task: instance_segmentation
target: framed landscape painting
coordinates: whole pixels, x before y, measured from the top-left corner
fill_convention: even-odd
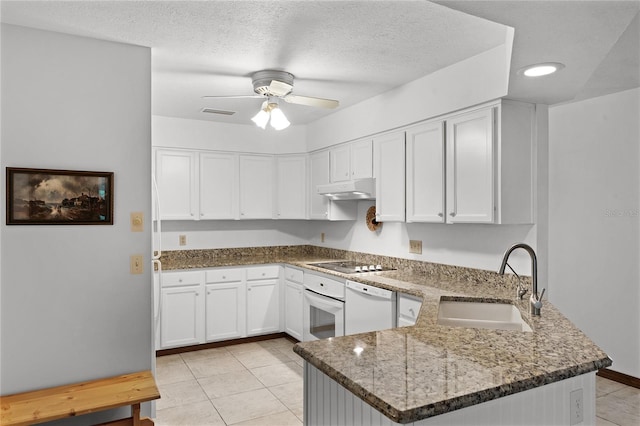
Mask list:
[[[58,224],[65,225],[79,224],[86,225],[113,225],[113,172],[98,172],[18,168],[7,167],[6,172],[6,225],[54,225]]]

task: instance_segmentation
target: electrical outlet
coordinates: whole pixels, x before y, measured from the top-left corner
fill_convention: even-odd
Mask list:
[[[584,419],[583,416],[583,389],[578,389],[570,392],[570,425],[574,425],[582,423]]]
[[[323,231],[321,234],[321,242],[325,242],[325,234]]]
[[[409,249],[409,253],[420,254],[422,254],[422,241],[420,240],[410,240]]]
[[[133,274],[142,274],[143,272],[143,256],[141,255],[132,255],[130,258],[130,273]]]
[[[181,246],[185,246],[187,244],[187,240],[186,235],[179,235],[179,245]]]

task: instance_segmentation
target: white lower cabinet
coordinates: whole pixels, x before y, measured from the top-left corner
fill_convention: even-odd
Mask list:
[[[247,335],[251,336],[262,334],[280,332],[280,295],[279,274],[280,266],[276,265],[247,268]]]
[[[204,271],[186,272],[165,273],[163,277],[163,287],[161,291],[161,348],[167,348],[204,343],[205,339],[204,330]]]
[[[206,272],[206,341],[215,341],[245,337],[246,333],[246,286],[244,269],[220,269]]]
[[[284,283],[285,287],[285,315],[284,320],[285,322],[284,331],[292,337],[302,342],[303,322],[303,271],[292,268],[285,267],[285,279]]]
[[[402,293],[398,293],[397,302],[397,326],[400,327],[416,325],[415,324],[421,307],[422,301],[417,297]]]
[[[275,265],[241,268],[218,268],[195,271],[164,272],[162,279],[160,322],[160,349],[165,349],[264,334],[280,332],[284,327],[281,321],[280,266]],[[303,306],[300,301],[300,313]]]

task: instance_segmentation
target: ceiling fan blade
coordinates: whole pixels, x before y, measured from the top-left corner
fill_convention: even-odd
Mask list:
[[[281,98],[285,101],[289,103],[310,106],[315,107],[319,107],[332,109],[339,106],[339,101],[335,100],[319,98],[310,97],[306,96],[300,96],[291,94]]]
[[[264,98],[264,96],[260,95],[230,95],[228,96],[203,96],[200,98],[205,99],[233,99],[252,98]]]
[[[293,87],[292,85],[276,80],[272,80],[269,86],[269,90],[273,95],[278,97],[282,97],[288,94],[292,91]]]

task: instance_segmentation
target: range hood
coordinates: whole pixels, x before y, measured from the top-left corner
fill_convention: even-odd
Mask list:
[[[322,185],[318,185],[316,189],[317,193],[326,197],[332,200],[348,200],[371,199],[375,199],[375,178],[364,178],[355,180],[335,183]]]

